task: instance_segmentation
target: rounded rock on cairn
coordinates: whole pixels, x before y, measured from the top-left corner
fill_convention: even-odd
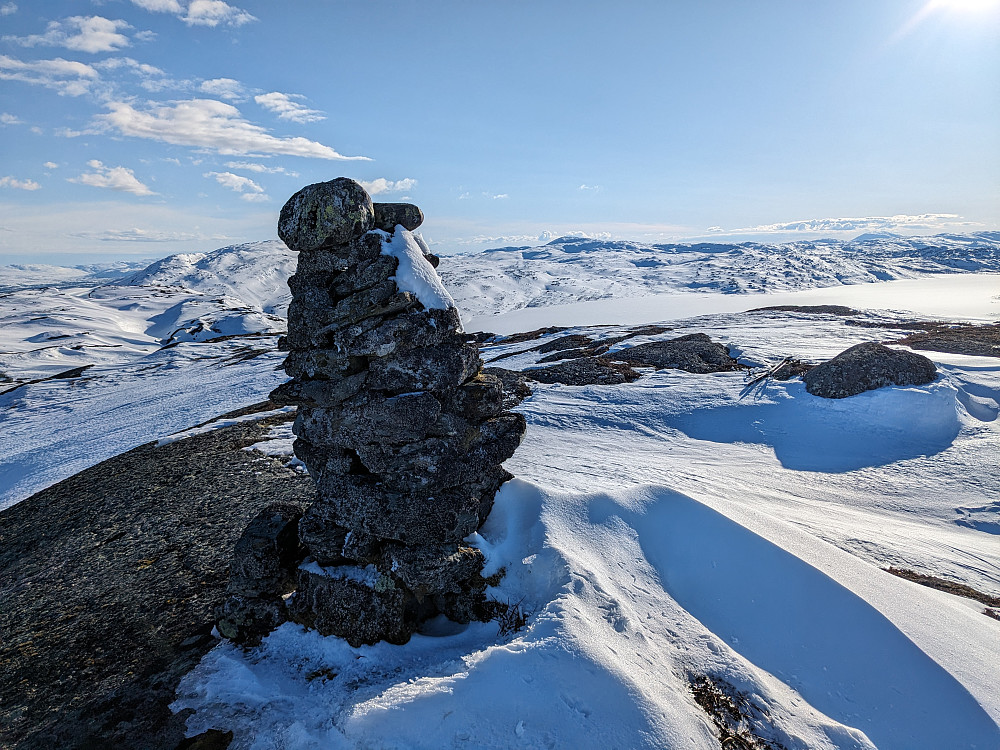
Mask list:
[[[319,248],[325,245],[339,245],[361,236],[374,227],[375,214],[372,200],[362,186],[348,178],[338,178],[327,182],[317,183],[304,187],[290,198],[281,210],[278,225],[278,237],[293,251],[302,252]]]
[[[288,280],[291,288],[285,370],[293,379],[273,392],[276,402],[297,406],[295,451],[317,484],[317,497],[296,525],[301,548],[295,593],[287,599],[287,617],[327,635],[338,635],[354,646],[383,640],[403,644],[423,621],[440,613],[460,622],[488,618],[496,609],[486,600],[482,553],[464,540],[484,523],[500,485],[512,476],[500,465],[515,452],[526,428],[523,416],[504,410],[502,385],[494,375],[483,373],[477,347],[462,331],[457,309],[438,307],[439,296],[423,304],[420,288],[401,289],[399,278],[434,279],[436,260],[420,237],[408,235],[424,221],[422,211],[410,203],[373,203],[359,183],[343,178],[304,187],[282,208],[278,234],[299,256],[296,274]],[[232,622],[252,603],[241,590],[224,612]],[[266,628],[268,614],[252,610],[246,618]],[[411,249],[407,254],[397,254],[400,243]]]

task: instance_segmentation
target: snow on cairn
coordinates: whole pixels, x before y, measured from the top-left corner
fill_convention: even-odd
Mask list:
[[[395,257],[399,263],[394,279],[398,288],[402,291],[413,293],[426,309],[443,309],[456,308],[454,300],[446,289],[431,263],[425,258],[423,249],[419,245],[416,237],[402,226],[397,225],[393,234],[380,230],[373,230],[382,237],[382,254]]]

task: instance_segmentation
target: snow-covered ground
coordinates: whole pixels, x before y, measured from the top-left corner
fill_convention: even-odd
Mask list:
[[[879,570],[892,565],[941,576],[1000,596],[1000,492],[996,480],[1000,441],[1000,360],[927,352],[941,373],[930,386],[885,389],[833,402],[810,396],[800,381],[770,382],[746,394],[741,373],[698,375],[664,370],[620,386],[533,385],[535,393],[519,407],[529,424],[524,444],[506,465],[518,478],[502,488],[488,524],[471,540],[486,552],[490,571],[507,572],[493,596],[531,612],[526,629],[501,638],[494,623],[460,626],[436,620],[405,646],[354,647],[286,624],[248,653],[221,642],[182,683],[174,709],[193,708],[188,730],[234,729],[238,748],[425,748],[470,747],[719,748],[711,723],[688,689],[691,675],[712,674],[752,696],[759,733],[789,748],[1000,748],[1000,623],[982,614],[983,605],[911,583]],[[184,299],[212,299],[189,272],[185,293],[160,276],[155,287],[102,287],[97,297],[64,289],[14,294],[59,295],[63,312],[42,304],[13,326],[29,337],[78,329],[116,336],[116,353],[57,347],[51,368],[4,324],[0,366],[21,379],[97,360],[81,377],[31,383],[0,397],[0,486],[7,505],[100,459],[259,400],[282,379],[272,331],[255,321],[254,336],[210,342],[199,331],[164,349],[171,324],[155,328],[148,322]],[[785,297],[692,293],[674,306],[655,286],[633,287],[634,298],[545,306],[497,307],[479,328],[504,332],[560,325],[610,324],[599,335],[614,336],[617,326],[669,320],[664,338],[701,331],[730,345],[746,363],[763,364],[789,355],[818,362],[862,340],[893,339],[899,333],[876,325],[916,314],[1000,320],[1000,275],[940,275],[921,278],[800,292],[795,304],[830,303],[901,313],[870,312],[871,328],[849,326],[834,316],[733,311],[789,302]],[[248,309],[277,314],[236,284],[222,293]],[[287,452],[291,437],[277,427],[265,451]],[[537,351],[498,362],[512,368],[532,367]],[[490,347],[487,357],[528,349],[531,343]],[[209,328],[234,308],[217,303]],[[4,316],[16,313],[9,295],[0,299]],[[469,287],[449,288],[461,306]]]
[[[604,299],[625,299],[682,292],[710,292],[728,294],[753,294],[917,278],[942,273],[1000,271],[1000,232],[980,232],[967,235],[938,235],[930,237],[902,237],[886,233],[860,236],[851,241],[823,240],[767,244],[749,242],[651,245],[633,242],[593,240],[569,237],[558,239],[540,247],[497,249],[443,258],[439,270],[465,318],[480,317],[518,309]]]

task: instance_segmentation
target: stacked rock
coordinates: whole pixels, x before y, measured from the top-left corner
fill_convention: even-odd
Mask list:
[[[317,484],[317,499],[298,521],[298,538],[309,557],[299,566],[296,592],[287,605],[290,618],[326,634],[342,636],[353,645],[378,641],[405,642],[419,623],[440,612],[461,623],[487,616],[482,552],[463,541],[487,519],[496,491],[511,475],[500,466],[516,449],[525,431],[524,417],[503,409],[503,390],[498,378],[483,373],[477,346],[463,334],[457,311],[434,270],[437,262],[419,236],[410,234],[424,219],[416,205],[374,203],[359,183],[343,178],[302,188],[281,209],[278,235],[299,257],[296,273],[288,280],[294,297],[289,307],[285,370],[292,379],[271,394],[274,402],[298,405],[294,449]]]

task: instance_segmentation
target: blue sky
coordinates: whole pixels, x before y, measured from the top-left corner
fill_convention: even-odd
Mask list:
[[[145,258],[273,237],[278,210],[301,185],[345,175],[366,183],[376,200],[412,200],[425,211],[424,235],[441,252],[533,242],[573,232],[646,241],[844,236],[881,229],[909,233],[1000,229],[1000,0],[705,0],[638,2],[311,0],[0,0],[0,263],[80,263],[117,258]]]

